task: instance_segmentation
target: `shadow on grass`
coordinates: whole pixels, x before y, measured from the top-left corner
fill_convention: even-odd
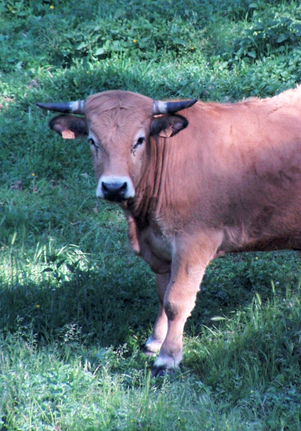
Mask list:
[[[17,332],[20,326],[29,328],[42,341],[54,341],[65,336],[71,326],[76,327],[81,340],[86,343],[99,343],[104,347],[117,346],[127,341],[133,334],[142,344],[149,334],[157,313],[157,300],[154,277],[150,273],[143,262],[133,257],[131,261],[125,255],[104,268],[90,268],[83,270],[72,264],[67,264],[68,272],[52,271],[47,274],[42,282],[36,283],[30,280],[8,284],[4,282],[0,286],[0,325],[4,332]],[[295,253],[271,253],[258,256],[251,254],[244,254],[237,256],[230,256],[216,261],[208,269],[191,318],[187,320],[186,331],[187,335],[199,335],[203,330],[203,326],[218,326],[220,320],[231,318],[238,312],[247,309],[257,295],[263,303],[272,299],[276,295],[284,298],[297,286],[299,261]],[[286,271],[290,271],[290,281]]]
[[[34,334],[37,340],[43,342],[61,340],[68,335],[71,327],[76,328],[77,336],[83,343],[98,343],[104,347],[117,346],[126,342],[131,334],[144,332],[155,316],[156,308],[155,292],[149,291],[143,281],[143,274],[141,274],[140,283],[136,280],[132,280],[131,274],[123,275],[106,276],[92,270],[83,271],[76,269],[68,281],[61,281],[59,286],[55,287],[55,280],[36,284],[30,281],[21,285],[4,286],[0,287],[0,326],[4,332],[18,332],[21,326],[25,335],[27,327],[29,332]]]

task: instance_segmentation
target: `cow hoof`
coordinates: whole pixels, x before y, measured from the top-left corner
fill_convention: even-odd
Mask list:
[[[158,353],[159,352],[163,342],[156,339],[151,335],[146,342],[143,349],[144,353],[148,356],[152,356]]]
[[[153,351],[149,349],[147,345],[143,345],[145,346],[142,346],[141,350],[143,354],[150,357],[154,356],[158,353],[157,351]]]
[[[175,368],[168,368],[165,366],[155,366],[155,364],[152,368],[152,371],[151,376],[153,377],[157,377],[174,376],[176,373],[177,369]]]

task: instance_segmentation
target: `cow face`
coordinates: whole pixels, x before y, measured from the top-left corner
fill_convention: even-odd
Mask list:
[[[85,114],[84,118],[66,114],[54,118],[49,122],[50,127],[65,138],[71,139],[79,136],[88,135],[97,185],[96,196],[111,201],[122,202],[135,197],[136,189],[143,175],[150,163],[148,159],[150,152],[146,150],[151,143],[152,137],[160,136],[166,138],[172,137],[188,125],[188,121],[182,116],[173,113],[193,105],[197,100],[182,102],[155,102],[149,98],[135,93],[120,91],[108,91],[91,96],[84,102],[72,102],[60,104],[38,104],[41,108],[69,112]]]
[[[143,169],[146,163],[146,148],[149,138],[149,132],[151,120],[152,100],[142,96],[122,92],[118,93],[114,92],[114,97],[109,93],[103,93],[88,98],[86,106],[86,115],[89,131],[88,136],[97,183],[96,196],[111,201],[121,202],[134,197],[136,188],[142,175]]]

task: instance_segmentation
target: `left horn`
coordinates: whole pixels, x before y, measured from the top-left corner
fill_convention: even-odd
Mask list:
[[[184,109],[186,109],[190,107],[195,104],[198,100],[199,99],[192,99],[194,100],[183,101],[171,102],[157,101],[153,101],[153,106],[152,111],[153,115],[163,114],[170,113],[174,113]]]
[[[84,115],[85,113],[85,100],[82,100],[78,101],[71,102],[53,103],[38,103],[36,104],[39,108],[51,111],[67,113],[81,114]]]

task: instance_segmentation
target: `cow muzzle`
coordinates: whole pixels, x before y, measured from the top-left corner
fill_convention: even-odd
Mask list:
[[[106,200],[118,202],[125,200],[125,196],[127,191],[127,184],[126,182],[116,183],[112,183],[102,182],[102,184],[101,184],[104,197]]]
[[[99,180],[96,192],[97,197],[113,202],[121,202],[134,197],[135,193],[133,185],[131,181],[128,177],[101,177]]]

